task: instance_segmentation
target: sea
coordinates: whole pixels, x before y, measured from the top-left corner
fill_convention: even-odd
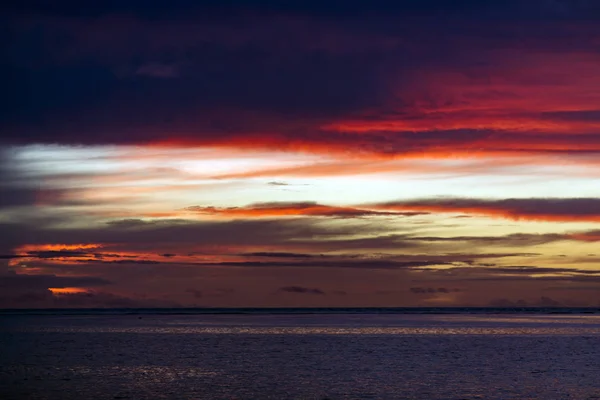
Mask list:
[[[0,399],[377,399],[600,399],[600,309],[530,308],[391,308],[323,309],[142,309],[0,310]]]

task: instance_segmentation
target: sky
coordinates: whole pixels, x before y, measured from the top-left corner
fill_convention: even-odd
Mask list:
[[[4,40],[1,45],[0,144],[0,308],[91,307],[287,307],[600,306],[600,3],[594,0],[550,0],[242,1],[106,1],[102,2],[10,0],[0,18]]]

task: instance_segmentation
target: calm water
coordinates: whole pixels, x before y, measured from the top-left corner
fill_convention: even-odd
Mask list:
[[[447,315],[375,314],[245,315],[91,315],[0,315],[0,399],[404,399],[600,399],[600,315],[469,314]]]

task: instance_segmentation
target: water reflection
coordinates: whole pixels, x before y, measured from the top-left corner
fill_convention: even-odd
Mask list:
[[[592,315],[570,316],[504,315],[500,316],[472,315],[390,315],[362,315],[358,316],[346,315],[316,315],[300,316],[268,315],[264,316],[202,315],[200,316],[157,316],[141,319],[129,316],[119,316],[95,318],[73,316],[40,318],[45,323],[39,323],[34,326],[13,324],[10,329],[42,332],[87,333],[183,334],[238,335],[547,335],[600,335],[600,316]]]
[[[596,316],[415,316],[393,315],[217,316],[164,316],[132,316],[64,316],[5,318],[0,322],[0,395],[3,400],[37,399],[41,400],[90,399],[355,399],[359,398],[394,399],[583,399],[600,398],[597,378],[600,374],[600,319]]]

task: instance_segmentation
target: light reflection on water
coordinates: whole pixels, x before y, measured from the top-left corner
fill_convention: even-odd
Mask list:
[[[270,335],[547,335],[600,335],[600,316],[596,315],[587,316],[521,315],[506,316],[482,315],[362,315],[358,316],[346,315],[304,315],[300,316],[272,315],[251,316],[237,315],[199,315],[194,316],[155,316],[136,318],[127,316],[94,318],[95,317],[56,317],[46,321],[51,323],[23,327],[28,331],[74,333],[186,334]],[[77,324],[68,323],[76,320]]]
[[[295,399],[525,399],[591,399],[600,397],[600,316],[498,315],[281,315],[246,316],[242,315],[138,316],[60,316],[0,318],[0,398],[5,399]]]
[[[119,327],[114,328],[108,327],[98,328],[57,328],[39,329],[38,332],[85,333],[120,333],[143,334],[200,334],[221,335],[225,334],[232,335],[546,335],[600,335],[600,327],[523,327],[519,328],[509,327],[487,327],[431,328],[369,327],[344,328],[334,327],[184,327],[133,327],[129,328]]]

